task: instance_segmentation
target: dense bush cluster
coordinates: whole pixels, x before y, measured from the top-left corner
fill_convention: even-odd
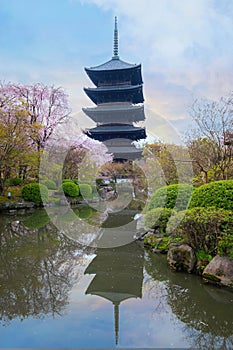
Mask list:
[[[168,186],[164,186],[160,188],[153,194],[148,206],[148,210],[150,210],[156,208],[163,208],[174,209],[177,211],[183,210],[187,208],[193,189],[194,188],[190,185],[186,184],[176,184]]]
[[[199,187],[194,190],[189,207],[191,208],[198,207],[211,207],[222,208],[228,210],[233,210],[233,180],[220,180],[222,181],[217,181],[206,184]]]
[[[180,212],[173,216],[171,218],[168,223],[167,232],[172,235],[181,238],[186,243],[190,245],[196,252],[201,251],[211,254],[216,255],[218,251],[220,241],[222,253],[224,252],[224,243],[222,240],[226,235],[229,237],[233,237],[233,217],[232,212],[223,209],[211,208],[193,208],[184,212]]]
[[[31,201],[38,205],[42,204],[43,202],[47,202],[48,200],[48,190],[46,186],[38,183],[32,183],[24,186],[22,190],[22,196],[25,201]]]
[[[199,260],[199,255],[209,258],[217,254],[228,256],[229,258],[233,259],[233,180],[221,180],[200,186],[193,191],[191,185],[176,185],[166,186],[159,189],[154,193],[149,203],[147,212],[144,218],[144,225],[146,229],[153,229],[157,232],[170,236],[169,242],[182,242],[192,246]],[[186,209],[191,193],[192,195],[188,209]],[[172,209],[175,208],[176,212]]]

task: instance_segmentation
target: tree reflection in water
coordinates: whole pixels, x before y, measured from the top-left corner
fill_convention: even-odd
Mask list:
[[[165,284],[164,296],[174,315],[174,322],[176,322],[176,316],[184,325],[183,333],[186,334],[193,348],[208,349],[233,349],[233,292],[225,289],[221,289],[217,287],[204,283],[199,277],[171,271],[167,268],[165,259],[159,255],[159,256],[152,253],[147,253],[146,258],[145,267],[148,274],[154,281],[163,281]],[[156,282],[153,287],[156,288]],[[154,292],[152,287],[151,293]]]
[[[26,318],[30,316],[37,317],[42,317],[48,314],[60,314],[67,303],[68,293],[74,282],[77,282],[77,266],[82,260],[78,258],[83,255],[83,249],[74,242],[63,235],[57,233],[56,228],[49,221],[45,211],[39,210],[21,221],[16,221],[13,217],[1,216],[0,243],[0,264],[1,268],[0,273],[0,319],[5,325],[11,320],[18,317],[22,319]]]

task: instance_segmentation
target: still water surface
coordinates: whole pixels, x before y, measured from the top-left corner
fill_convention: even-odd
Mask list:
[[[45,212],[38,210],[31,213],[0,216],[0,347],[43,348],[138,348],[178,348],[233,349],[233,292],[205,284],[196,276],[172,272],[167,268],[165,256],[153,254],[144,250],[139,243],[134,242],[121,247],[103,249],[85,248],[59,233],[49,221]],[[88,220],[89,214],[85,216],[83,210],[82,215],[83,220]]]

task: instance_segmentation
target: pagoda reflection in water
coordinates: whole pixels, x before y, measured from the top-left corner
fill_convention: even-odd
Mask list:
[[[116,344],[118,344],[119,322],[119,307],[121,302],[131,298],[142,298],[143,268],[144,252],[142,247],[136,242],[129,243],[130,244],[115,248],[102,249],[98,249],[96,253],[97,254],[86,269],[85,274],[95,274],[95,276],[86,290],[86,294],[96,295],[106,299],[112,302],[114,306],[115,339]]]
[[[141,157],[142,150],[134,146],[133,141],[138,141],[146,138],[146,133],[145,128],[136,126],[134,124],[145,120],[144,109],[144,101],[142,85],[141,64],[131,64],[121,60],[118,53],[118,38],[117,19],[115,16],[114,44],[113,55],[112,59],[98,66],[89,68],[85,68],[86,72],[93,83],[96,86],[92,88],[83,88],[87,95],[97,106],[93,108],[83,108],[84,113],[96,123],[96,127],[84,131],[91,138],[103,142],[106,146],[108,150],[113,156],[115,160],[134,160]]]

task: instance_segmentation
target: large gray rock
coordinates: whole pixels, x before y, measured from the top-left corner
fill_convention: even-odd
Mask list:
[[[221,285],[231,287],[233,288],[233,260],[228,259],[227,257],[223,257],[218,255],[216,255],[210,262],[206,267],[203,272],[202,276],[206,279],[212,282],[214,282]]]
[[[183,245],[171,247],[168,251],[167,258],[168,265],[173,269],[177,271],[184,271],[190,273],[191,273],[194,268],[196,263],[196,259],[195,254],[192,248],[186,244],[181,244]]]

